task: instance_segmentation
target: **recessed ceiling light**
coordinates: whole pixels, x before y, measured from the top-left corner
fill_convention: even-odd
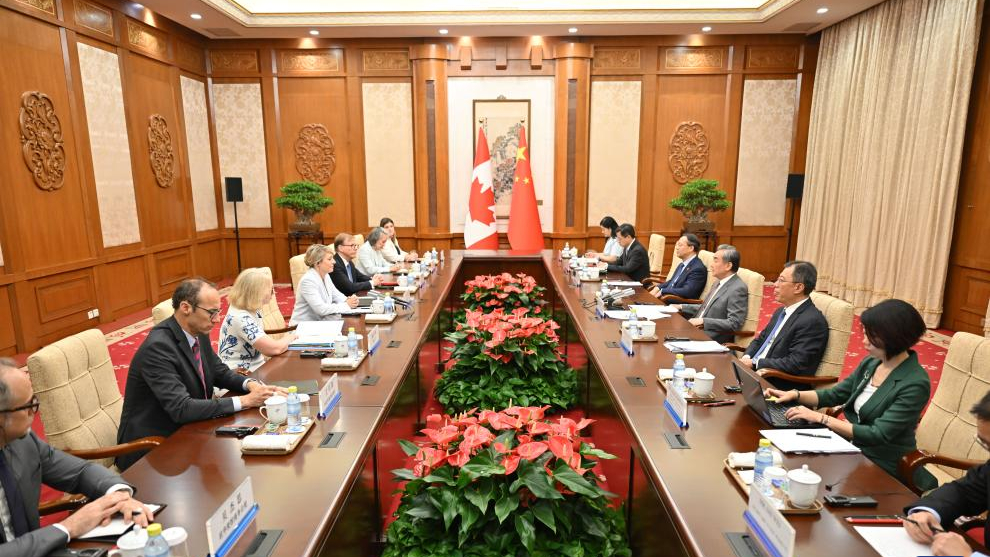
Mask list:
[[[448,29],[444,28],[440,28],[438,32],[442,35],[446,35],[449,33]]]
[[[573,34],[578,32],[578,28],[574,27],[572,27],[568,29],[568,32]]]
[[[190,13],[190,17],[195,20],[201,20],[203,16],[200,14],[196,13],[192,13],[191,15]]]
[[[817,8],[817,13],[820,14],[824,14],[828,12],[830,10],[826,7],[822,7],[818,9]]]
[[[702,27],[702,29],[703,32],[710,32],[712,29],[712,27],[710,26],[706,26]]]
[[[316,36],[320,34],[320,31],[313,29],[315,30],[310,30],[309,33],[311,35]]]

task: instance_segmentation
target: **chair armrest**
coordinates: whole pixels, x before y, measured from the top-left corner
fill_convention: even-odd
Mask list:
[[[755,336],[756,332],[757,331],[734,331],[731,333],[733,336],[740,337],[750,337]]]
[[[697,299],[684,298],[679,296],[668,294],[659,296],[661,300],[668,304],[702,304],[705,302],[703,300]]]
[[[283,328],[275,329],[265,329],[265,333],[269,335],[286,333],[293,331],[297,328],[297,325],[288,326]]]
[[[775,378],[811,385],[823,385],[837,382],[839,378],[830,376],[804,376],[794,375],[772,368],[761,368],[759,371],[762,377],[767,378]]]
[[[158,436],[152,436],[139,439],[127,443],[94,449],[66,450],[65,452],[82,459],[91,460],[109,458],[131,453],[140,450],[149,450],[159,446],[166,438]]]
[[[66,511],[73,511],[78,509],[85,505],[88,501],[85,495],[78,494],[67,495],[55,500],[40,503],[38,508],[39,514],[43,516]]]
[[[900,478],[911,490],[920,495],[923,491],[914,483],[914,474],[916,469],[927,464],[933,464],[945,466],[962,470],[967,470],[975,466],[983,463],[983,461],[950,457],[949,456],[930,452],[922,449],[918,449],[909,453],[902,457],[898,464],[898,471]]]
[[[725,343],[722,345],[733,351],[740,352],[745,352],[746,348],[743,347],[735,343]]]

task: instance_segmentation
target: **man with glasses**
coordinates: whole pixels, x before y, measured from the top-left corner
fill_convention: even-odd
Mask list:
[[[767,325],[751,343],[740,361],[760,373],[763,368],[776,369],[792,375],[814,376],[824,354],[829,335],[828,324],[824,316],[810,300],[810,294],[814,291],[817,281],[817,269],[810,263],[799,260],[786,263],[774,286],[775,299],[783,306],[776,310]],[[774,378],[767,378],[769,383],[779,390],[808,390],[810,385]]]
[[[357,269],[354,261],[357,255],[358,249],[351,234],[341,233],[335,237],[334,244],[335,252],[333,269],[330,274],[331,280],[337,289],[346,296],[369,290],[382,283],[383,276],[377,273],[370,277]]]
[[[943,556],[988,557],[984,553],[974,552],[964,537],[958,533],[945,531],[961,516],[977,516],[987,512],[990,500],[990,462],[970,468],[962,478],[941,486],[905,509],[907,517],[902,524],[911,538],[920,543],[931,544],[932,555]],[[971,412],[975,417],[977,430],[975,440],[985,451],[990,450],[990,392],[972,407]],[[984,545],[990,547],[990,520],[984,527]]]
[[[140,501],[132,498],[134,490],[118,476],[99,464],[82,460],[51,447],[31,432],[31,425],[39,404],[28,375],[9,359],[0,357],[0,527],[0,556],[41,557],[66,546],[69,541],[108,521],[116,513],[121,513],[126,521],[134,520],[140,526],[147,526],[152,515]],[[38,506],[42,482],[60,491],[85,494],[91,502],[58,523],[41,528]]]
[[[253,379],[246,379],[228,368],[215,353],[208,335],[220,320],[221,302],[219,293],[213,285],[202,279],[187,279],[180,284],[171,297],[175,315],[153,327],[133,358],[128,375],[117,443],[124,443],[147,436],[169,436],[183,424],[228,415],[246,408],[261,406],[268,397],[286,390],[265,385]],[[145,454],[138,452],[118,457],[115,463],[123,471]],[[240,396],[214,398],[214,387],[244,394]]]

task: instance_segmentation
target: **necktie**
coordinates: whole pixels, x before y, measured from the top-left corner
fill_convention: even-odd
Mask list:
[[[350,263],[345,263],[345,268],[349,281],[353,282],[353,277]]]
[[[11,516],[11,525],[15,537],[19,537],[29,531],[27,517],[25,508],[18,485],[14,476],[7,464],[6,456],[0,450],[0,484],[2,484]]]
[[[755,361],[761,358],[765,355],[782,325],[787,311],[781,311],[772,330],[765,341],[752,359],[754,361]]]
[[[203,370],[199,346],[199,341],[197,337],[192,346],[193,361],[197,371],[203,387],[204,398],[208,398],[206,391],[205,375]]]
[[[675,270],[675,272],[669,283],[672,287],[676,282],[677,280],[686,265],[683,262],[678,264],[678,266]]]
[[[698,318],[703,317],[709,306],[714,298],[717,291],[721,283],[722,282],[716,282],[713,287],[697,316]]]

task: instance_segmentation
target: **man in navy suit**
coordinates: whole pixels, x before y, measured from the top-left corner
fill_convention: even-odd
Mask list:
[[[618,227],[616,237],[619,244],[623,249],[622,253],[615,262],[607,264],[607,272],[614,273],[623,273],[627,275],[633,280],[640,281],[649,276],[649,262],[648,253],[641,243],[636,240],[636,233],[632,224],[624,223]]]
[[[699,239],[693,234],[688,233],[680,237],[674,247],[675,255],[682,260],[675,269],[674,273],[668,281],[658,285],[651,290],[651,294],[658,297],[665,295],[672,295],[687,299],[699,299],[706,285],[708,271],[704,264],[697,256],[701,245]]]

